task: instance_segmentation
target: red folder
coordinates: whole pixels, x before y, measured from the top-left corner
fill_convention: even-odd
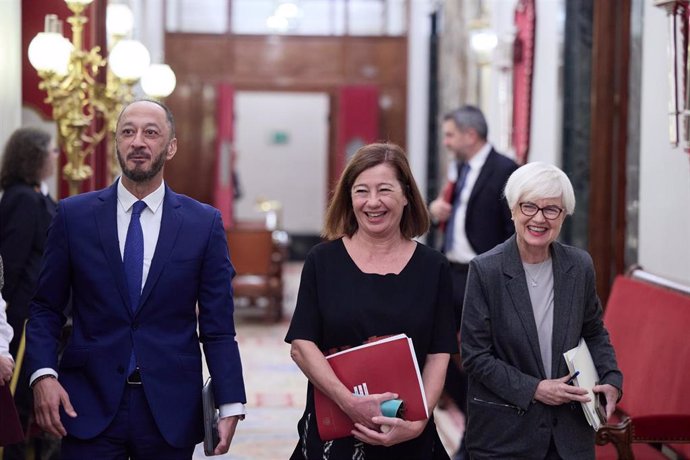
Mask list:
[[[455,182],[449,180],[444,187],[441,194],[443,200],[452,205],[454,189],[455,189]],[[441,232],[445,232],[446,224],[447,226],[447,221],[442,221],[439,225]]]
[[[428,416],[427,404],[421,375],[411,339],[404,334],[399,334],[333,354],[326,357],[336,375],[342,383],[356,394],[378,394],[388,392],[396,393],[404,403],[403,418],[410,421],[425,420]],[[318,431],[321,439],[325,441],[350,436],[354,425],[350,418],[327,396],[315,387],[314,394]]]

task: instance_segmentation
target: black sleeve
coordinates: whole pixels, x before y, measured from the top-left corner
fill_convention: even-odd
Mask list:
[[[288,343],[295,339],[301,339],[313,341],[318,345],[322,342],[322,320],[318,304],[319,300],[318,296],[315,256],[311,251],[307,256],[302,271],[296,306],[285,340]]]

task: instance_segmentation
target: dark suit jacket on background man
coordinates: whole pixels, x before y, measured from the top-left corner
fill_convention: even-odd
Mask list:
[[[474,184],[467,184],[464,188],[464,196],[469,192],[469,197],[463,210],[465,215],[465,226],[454,231],[464,233],[473,254],[467,254],[464,260],[456,260],[447,253],[453,269],[454,297],[456,316],[456,325],[459,330],[468,264],[472,257],[487,251],[503,241],[514,233],[510,211],[503,195],[503,190],[509,176],[517,168],[517,164],[511,159],[497,152],[487,141],[488,127],[482,111],[473,106],[464,106],[445,115],[443,124],[444,146],[454,157],[456,164],[467,164],[471,166],[474,160],[482,155],[487,155],[480,170],[469,172],[476,177]],[[444,235],[444,249],[448,246],[447,241],[451,227],[449,220],[453,218],[452,209],[458,205],[454,192],[457,179],[448,182],[439,196],[429,206],[432,219],[441,225]]]
[[[511,220],[510,210],[502,196],[507,179],[517,166],[514,161],[501,154],[492,148],[471,192],[466,211],[465,232],[470,243],[476,254],[480,254],[491,249],[514,233],[514,226]]]

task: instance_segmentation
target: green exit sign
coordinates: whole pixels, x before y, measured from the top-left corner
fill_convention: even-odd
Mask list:
[[[289,143],[289,134],[285,131],[274,131],[271,136],[271,140],[272,144],[279,145],[284,145]]]

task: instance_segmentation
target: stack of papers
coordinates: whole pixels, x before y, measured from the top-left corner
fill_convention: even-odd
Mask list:
[[[599,383],[599,376],[593,361],[592,357],[585,340],[581,338],[577,347],[567,351],[563,354],[571,376],[577,374],[573,380],[573,384],[579,387],[587,389],[589,394],[590,402],[582,402],[581,405],[588,423],[597,431],[606,423],[606,418],[598,403],[598,395],[592,392],[592,388]]]

